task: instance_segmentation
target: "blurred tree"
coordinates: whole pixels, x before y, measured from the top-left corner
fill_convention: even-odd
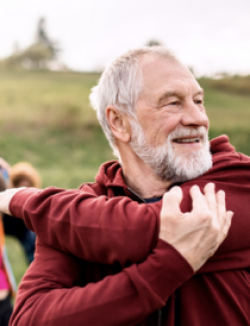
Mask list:
[[[59,51],[59,49],[56,42],[52,41],[48,35],[46,31],[46,22],[44,18],[41,18],[38,23],[36,39],[36,43],[40,45],[41,47],[42,45],[46,48],[49,49],[52,57],[54,59],[56,58]]]
[[[35,42],[26,49],[21,51],[14,51],[12,55],[6,59],[2,60],[1,64],[11,68],[17,68],[40,69],[49,69],[52,62],[58,59],[59,48],[57,43],[51,40],[47,33],[46,28],[46,21],[44,18],[40,18],[38,22],[35,38]]]
[[[148,47],[155,46],[162,46],[163,45],[160,41],[153,39],[149,40],[146,44],[146,46],[150,46]]]

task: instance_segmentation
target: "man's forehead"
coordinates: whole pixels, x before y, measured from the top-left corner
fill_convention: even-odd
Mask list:
[[[150,53],[139,58],[139,68],[141,71],[144,79],[145,78],[149,77],[157,78],[157,75],[160,75],[164,73],[169,75],[170,77],[172,74],[186,76],[189,78],[191,78],[195,79],[193,75],[188,68],[188,67],[183,64],[176,59],[175,58],[171,58],[160,56],[152,56]]]
[[[145,55],[144,57],[140,58],[140,67],[142,74],[144,87],[154,88],[154,86],[159,87],[164,87],[164,82],[170,82],[169,87],[171,82],[176,80],[180,81],[184,81],[192,84],[195,88],[197,93],[200,92],[203,94],[203,91],[198,82],[188,68],[183,64],[174,58],[161,57],[149,55]]]
[[[165,65],[177,65],[183,68],[186,68],[185,65],[184,65],[175,58],[173,57],[169,57],[161,55],[154,54],[148,53],[149,54],[145,54],[138,57],[139,61],[139,64],[142,70],[149,68],[158,64],[161,63]]]

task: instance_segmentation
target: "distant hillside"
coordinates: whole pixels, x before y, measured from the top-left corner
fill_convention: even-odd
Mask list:
[[[225,76],[222,78],[216,79],[202,78],[199,80],[201,84],[203,84],[205,88],[213,90],[221,91],[227,93],[232,93],[240,95],[244,95],[249,96],[250,94],[250,76],[240,76],[236,75],[234,76]]]

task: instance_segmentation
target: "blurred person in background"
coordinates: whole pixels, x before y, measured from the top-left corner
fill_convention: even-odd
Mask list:
[[[33,261],[35,248],[36,234],[28,229],[22,220],[14,217],[3,214],[3,218],[5,231],[6,234],[16,237],[20,242],[24,248],[27,261],[29,264]],[[41,178],[36,170],[30,163],[24,162],[19,162],[8,169],[9,173],[10,183],[14,188],[27,187],[41,188]]]
[[[7,326],[12,313],[13,309],[11,301],[11,295],[14,296],[16,289],[16,285],[14,277],[9,263],[7,258],[7,254],[5,246],[5,236],[3,223],[2,219],[2,215],[0,212],[0,326]],[[0,191],[4,191],[6,188],[6,182],[5,184],[6,177],[6,170],[1,167],[0,172]]]
[[[11,166],[10,166],[8,162],[6,161],[1,157],[0,158],[0,173],[4,181],[5,185],[5,189],[8,189],[12,187],[12,186],[9,175],[10,175]]]
[[[24,187],[28,187],[41,188],[41,178],[39,174],[35,168],[29,163],[25,162],[19,162],[11,167],[10,172],[10,179],[11,183],[14,188]]]

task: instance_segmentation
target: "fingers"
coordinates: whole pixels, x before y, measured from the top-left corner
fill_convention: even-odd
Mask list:
[[[170,191],[165,193],[163,197],[162,212],[162,214],[171,215],[171,216],[177,214],[181,213],[180,209],[180,205],[183,195],[182,191],[180,187],[174,186]]]
[[[216,194],[215,189],[215,185],[212,183],[208,183],[204,188],[204,192],[207,202],[208,206],[214,217],[218,216],[218,221],[220,225],[224,222],[224,220],[226,217],[226,210],[225,193],[223,190],[219,190]]]
[[[218,208],[218,201],[217,203],[218,198],[221,199],[222,203],[221,204],[221,210],[223,207],[223,200],[221,192],[219,196],[216,195],[215,191],[215,187],[214,183],[208,183],[204,188],[204,195],[205,195],[208,207],[214,216],[218,215],[217,214]],[[225,205],[225,200],[224,202],[224,207]]]
[[[194,211],[207,210],[208,206],[205,196],[201,193],[200,189],[197,185],[190,187],[190,195],[192,199],[193,212]]]
[[[215,191],[215,185],[212,183],[208,183],[204,188],[204,192],[207,202],[209,208],[213,215],[213,220],[219,224],[220,231],[219,242],[220,243],[224,240],[228,233],[231,223],[233,214],[234,213],[230,211],[226,211],[226,208],[225,193],[223,190],[219,190],[216,194]]]
[[[227,235],[229,231],[234,213],[231,211],[227,211],[225,215],[224,225],[223,225],[221,233],[221,237],[220,242],[223,242]]]
[[[220,225],[224,222],[225,218],[227,218],[226,211],[225,194],[225,192],[221,190],[216,194],[216,195],[218,207],[218,218]]]

